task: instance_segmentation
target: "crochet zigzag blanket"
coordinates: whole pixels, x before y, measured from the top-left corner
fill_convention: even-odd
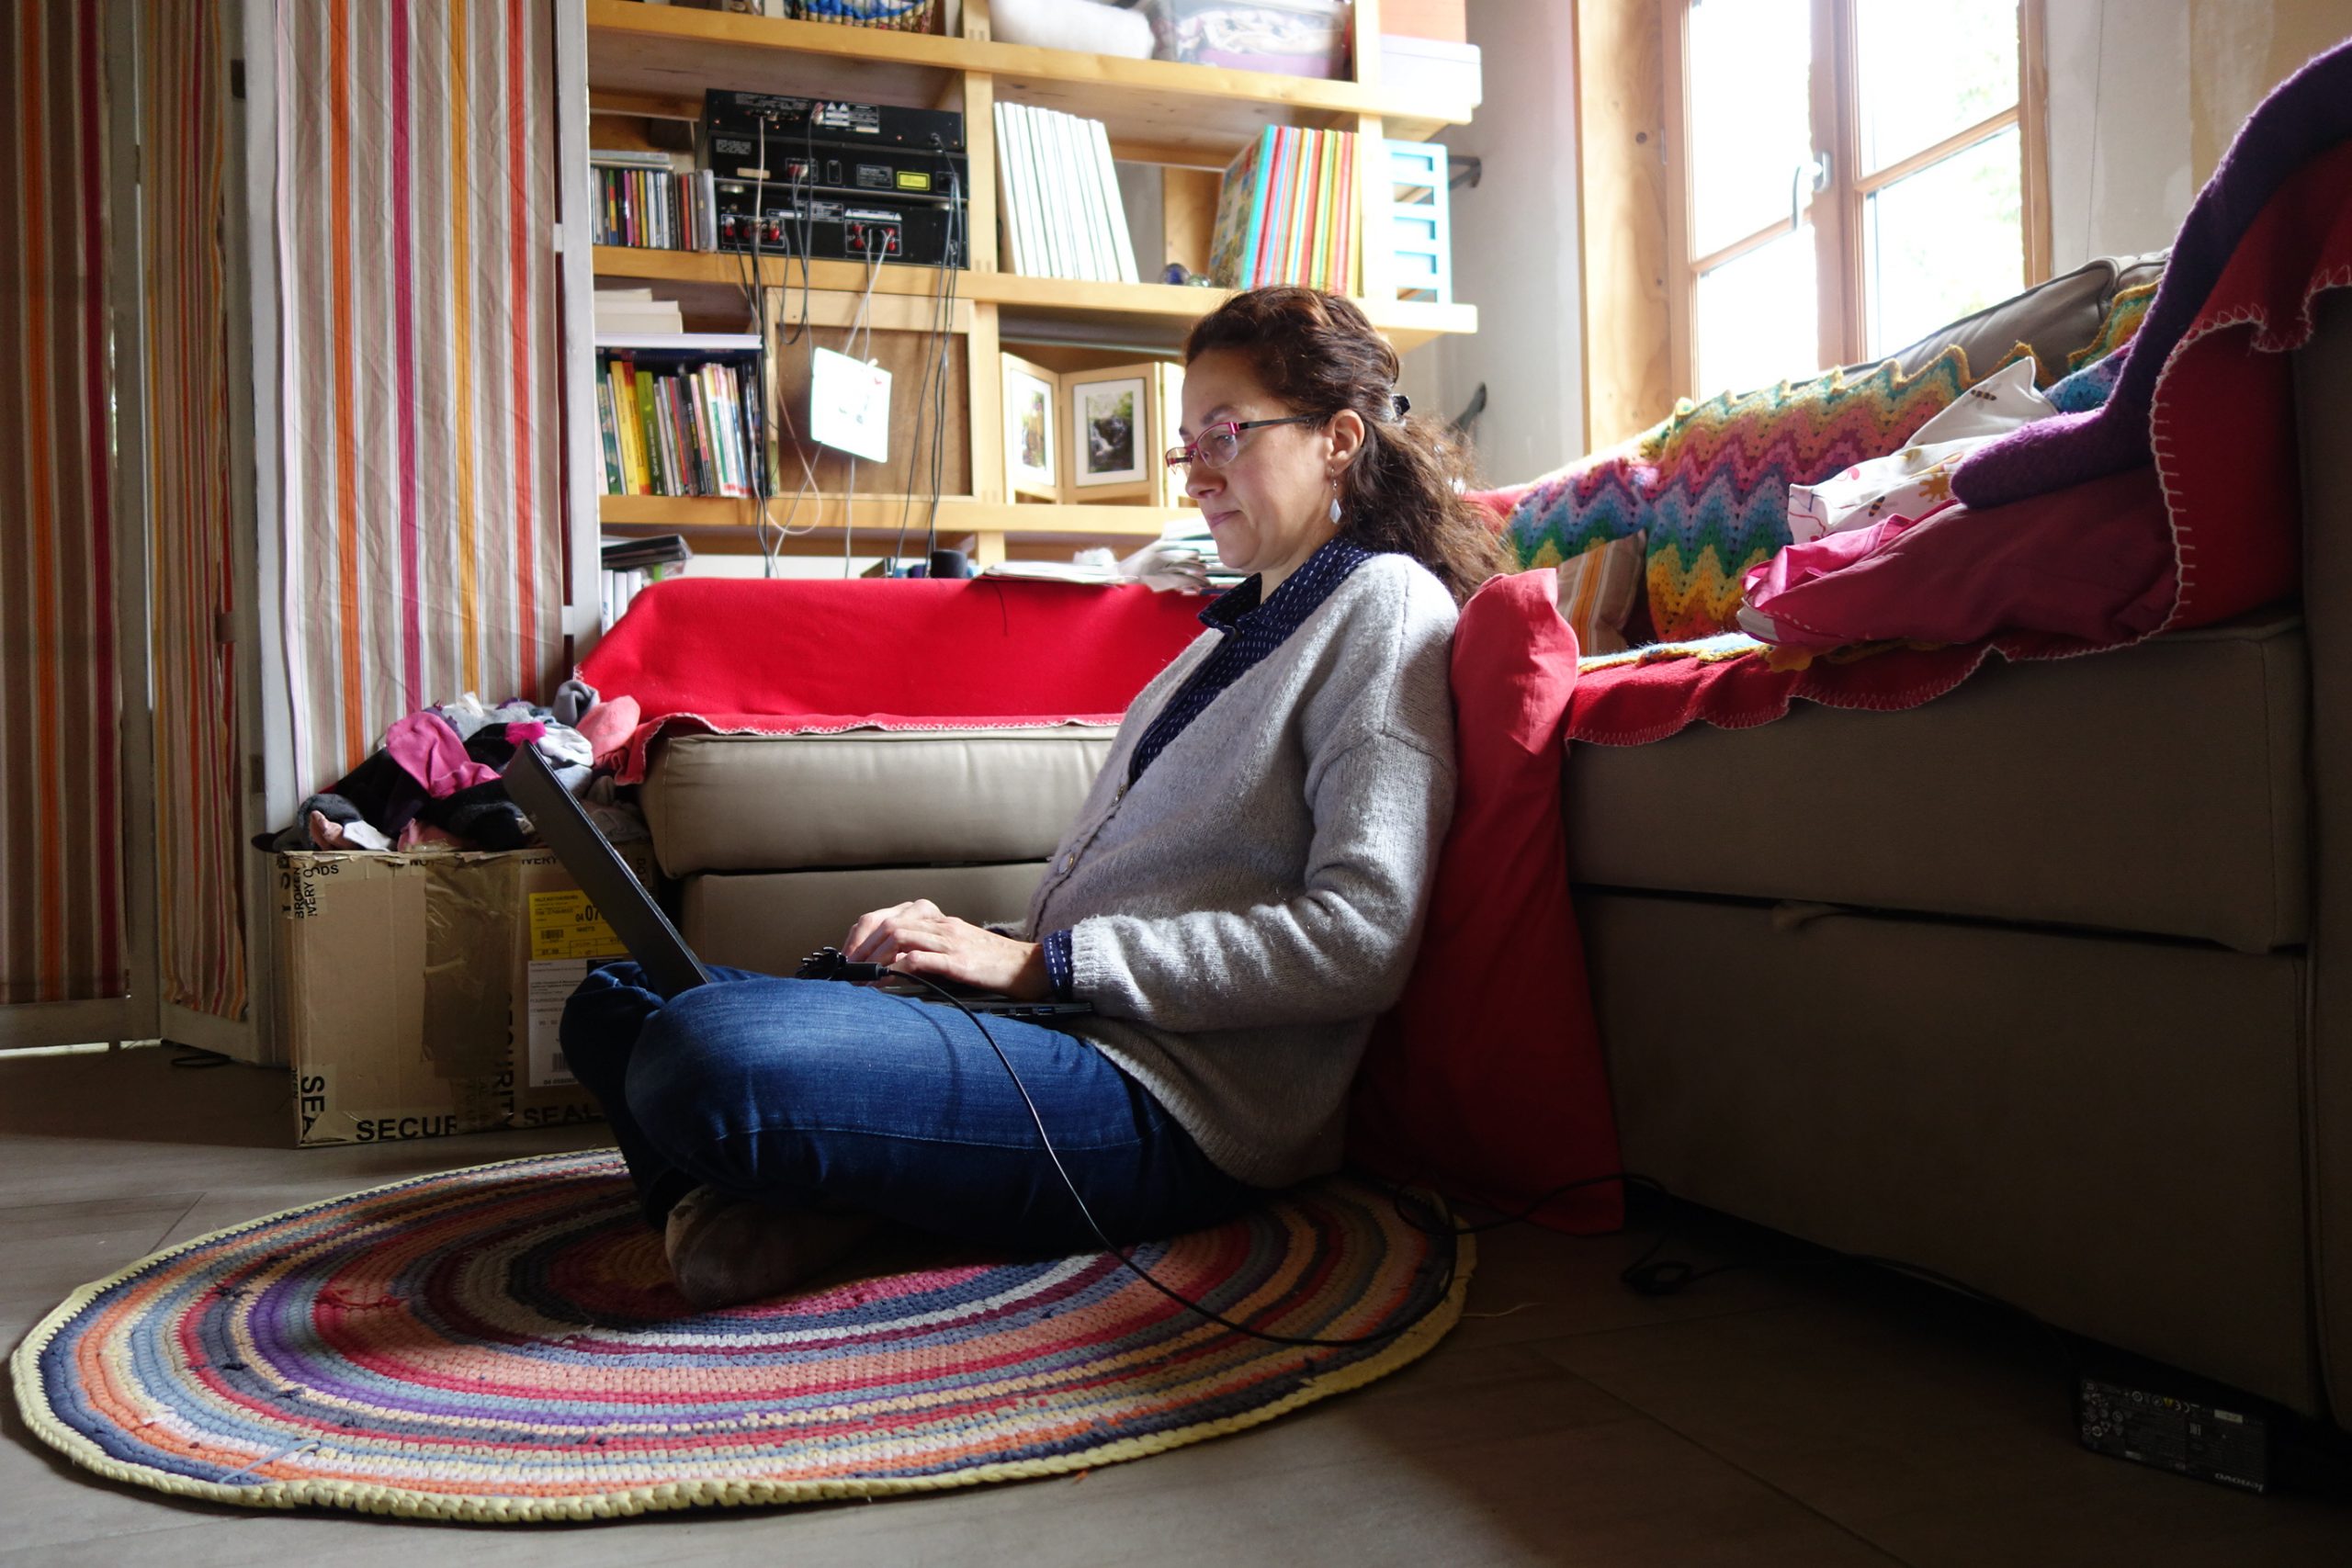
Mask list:
[[[1506,542],[1518,570],[1552,566],[1614,538],[1646,532],[1646,591],[1653,632],[1661,642],[1706,637],[1733,629],[1745,570],[1788,545],[1788,486],[1819,482],[1862,460],[1894,451],[1977,378],[1961,348],[1951,345],[1911,375],[1892,359],[1857,376],[1837,369],[1808,380],[1678,404],[1672,416],[1637,436],[1507,491]],[[2122,357],[2115,353],[2136,329],[2155,289],[2152,284],[2122,291],[2114,299],[2095,340],[2069,358],[2067,376],[2048,391],[2063,412],[2097,408],[2112,389]],[[1984,374],[2030,353],[2020,344]]]

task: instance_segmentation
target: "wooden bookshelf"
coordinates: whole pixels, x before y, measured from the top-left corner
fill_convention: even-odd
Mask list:
[[[1170,251],[1204,261],[1218,171],[1249,139],[1273,123],[1350,130],[1368,138],[1426,139],[1471,118],[1470,103],[1405,102],[1378,85],[1378,0],[1354,0],[1359,81],[1334,81],[1025,47],[992,40],[987,0],[965,0],[962,38],[792,21],[622,0],[584,0],[585,78],[589,114],[695,121],[709,86],[957,109],[966,116],[972,259],[955,277],[967,376],[966,429],[990,434],[1001,426],[999,346],[1086,339],[1172,355],[1190,324],[1229,296],[1228,290],[1154,283],[1117,284],[1018,275],[999,269],[993,105],[998,95],[1105,122],[1116,159],[1163,166]],[[981,563],[1101,543],[1129,549],[1185,512],[1136,505],[1012,503],[1006,494],[1001,441],[978,435],[970,444],[970,494],[941,499],[939,536],[970,543]],[[703,327],[742,321],[744,285],[799,288],[801,263],[716,254],[594,246],[587,265],[597,280],[649,284]],[[599,526],[616,533],[687,530],[699,548],[758,548],[752,502],[699,498],[596,497]],[[788,551],[840,551],[846,525],[857,541],[895,538],[903,510],[921,526],[929,499],[862,494],[846,515],[839,495],[811,496],[796,513]],[[1385,299],[1385,250],[1365,239],[1365,313],[1400,351],[1477,328],[1476,307]],[[903,316],[941,290],[937,268],[887,265],[871,273],[872,294]],[[867,289],[870,271],[859,262],[809,262],[807,287],[838,300]],[[791,506],[788,494],[769,502],[769,519],[780,523]],[[1159,258],[1137,256],[1146,276],[1159,271]]]

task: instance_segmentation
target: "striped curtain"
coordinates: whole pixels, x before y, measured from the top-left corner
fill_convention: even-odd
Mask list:
[[[245,1012],[246,963],[243,936],[237,647],[218,634],[234,602],[225,256],[227,68],[222,0],[143,0],[141,11],[141,209],[145,259],[148,457],[160,996],[190,1010],[235,1020]]]
[[[107,180],[99,0],[0,0],[0,209],[8,219],[0,243],[0,363],[13,385],[0,403],[0,1002],[26,1003],[104,998],[126,993],[113,514],[110,499],[109,331],[105,287]]]
[[[552,27],[548,0],[277,0],[287,635],[300,789],[322,789],[367,753],[388,725],[415,708],[473,692],[489,701],[542,695],[561,671],[562,555]]]

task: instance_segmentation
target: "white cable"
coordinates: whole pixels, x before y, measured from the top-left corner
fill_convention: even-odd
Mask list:
[[[875,300],[875,284],[882,276],[882,260],[869,250],[865,254],[865,291],[858,296],[858,312],[849,319],[849,336],[842,341],[842,353],[855,361],[858,356],[858,329],[865,328],[865,350],[872,354],[876,337],[873,326],[873,304]],[[849,577],[849,545],[858,534],[858,460],[855,454],[849,454],[849,481],[842,495],[842,576]]]

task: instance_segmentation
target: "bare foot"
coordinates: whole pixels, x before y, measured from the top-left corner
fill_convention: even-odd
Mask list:
[[[729,1196],[707,1185],[698,1187],[673,1206],[665,1226],[665,1251],[674,1283],[689,1303],[707,1312],[779,1295],[848,1255],[880,1223],[871,1215],[772,1208],[751,1200]]]

